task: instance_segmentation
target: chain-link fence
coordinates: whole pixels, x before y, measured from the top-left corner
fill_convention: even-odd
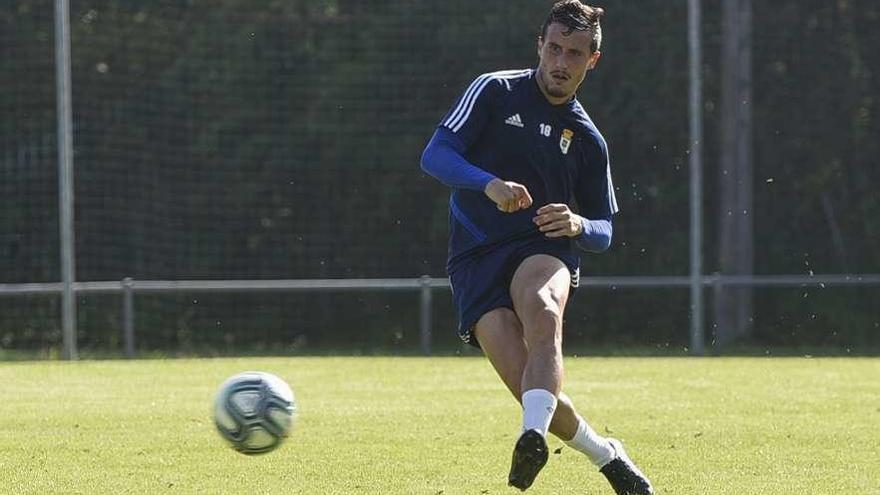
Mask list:
[[[474,75],[491,70],[535,65],[535,37],[551,2],[301,0],[292,2],[228,0],[222,2],[71,0],[77,280],[274,279],[444,276],[447,190],[418,169],[419,154],[440,118]],[[878,108],[880,93],[880,6],[870,1],[825,2],[789,0],[753,5],[754,266],[756,274],[880,272],[880,203],[872,188],[880,177]],[[687,2],[605,2],[603,59],[582,87],[579,97],[608,140],[621,214],[615,219],[615,243],[610,253],[584,258],[584,275],[687,275],[688,268]],[[0,7],[0,283],[57,282],[59,258],[52,1],[14,0]],[[142,349],[411,349],[417,347],[418,296],[403,293],[313,294],[176,294],[139,297],[137,325]],[[757,289],[753,338],[756,343],[871,348],[880,344],[876,287],[825,288]],[[568,313],[567,346],[626,345],[680,347],[687,344],[688,294],[681,289],[581,291]],[[704,5],[706,273],[717,271],[721,10],[715,2]],[[60,342],[58,297],[52,296],[0,297],[0,347],[7,349],[55,348]],[[116,351],[122,318],[118,297],[84,296],[78,299],[80,347]],[[455,348],[452,307],[442,294],[435,310],[436,345]]]

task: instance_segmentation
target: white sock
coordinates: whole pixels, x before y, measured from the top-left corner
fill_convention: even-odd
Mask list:
[[[539,431],[543,436],[547,435],[551,421],[557,406],[557,397],[547,390],[541,389],[532,389],[523,393],[522,397],[523,415],[523,431],[534,429]]]
[[[565,442],[568,446],[585,454],[591,461],[595,465],[600,468],[612,460],[616,454],[614,449],[608,439],[597,434],[583,418],[578,415],[578,427],[577,432],[572,439]]]

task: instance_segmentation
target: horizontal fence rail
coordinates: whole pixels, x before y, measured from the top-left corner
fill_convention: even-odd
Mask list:
[[[417,278],[355,279],[206,280],[136,280],[129,278],[118,281],[88,281],[72,283],[75,294],[106,294],[121,293],[123,297],[123,339],[126,355],[132,358],[135,354],[134,309],[133,300],[135,293],[215,292],[292,291],[317,291],[364,290],[399,291],[420,290],[420,347],[422,354],[431,354],[433,289],[449,289],[449,279],[426,276]],[[880,274],[815,274],[793,275],[724,275],[714,274],[700,277],[701,284],[705,287],[717,289],[725,286],[744,287],[817,287],[871,285],[880,285]],[[581,277],[580,284],[581,288],[602,289],[678,289],[690,287],[692,280],[690,276],[602,276],[598,277]],[[0,284],[0,296],[43,295],[63,294],[64,284],[60,282],[36,283]]]
[[[419,278],[355,279],[207,280],[137,280],[74,282],[73,289],[79,293],[114,293],[122,291],[129,287],[133,290],[144,293],[171,292],[228,292],[251,291],[350,290],[404,290],[419,289],[426,286],[432,288],[449,288],[449,279],[424,276]],[[816,275],[707,275],[702,277],[702,285],[709,287],[717,285],[726,286],[778,287],[819,286],[880,285],[880,274],[822,274]],[[602,276],[598,277],[581,277],[580,287],[597,288],[682,288],[690,286],[691,280],[689,276]],[[42,283],[0,283],[0,296],[21,295],[57,294],[63,290],[63,284],[59,282]]]

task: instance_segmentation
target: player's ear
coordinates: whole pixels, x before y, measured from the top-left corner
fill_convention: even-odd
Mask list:
[[[590,55],[590,59],[588,63],[588,70],[591,70],[595,68],[598,63],[598,62],[601,57],[601,52],[597,50]]]
[[[540,59],[540,57],[541,53],[544,42],[543,37],[539,35],[537,38],[537,53]]]

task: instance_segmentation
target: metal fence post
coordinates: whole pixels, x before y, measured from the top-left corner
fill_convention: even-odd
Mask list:
[[[59,226],[59,244],[61,272],[60,276],[63,287],[61,294],[63,353],[64,359],[73,360],[78,359],[76,293],[73,287],[75,280],[75,254],[73,166],[73,152],[71,86],[70,29],[68,0],[55,0],[55,47],[56,69],[56,94],[58,142]]]
[[[133,295],[134,279],[127,277],[122,280],[123,296],[123,339],[126,358],[131,358],[135,357],[134,317],[134,293]]]
[[[711,283],[713,298],[713,308],[711,349],[714,354],[717,354],[722,344],[718,342],[718,333],[720,323],[719,319],[718,310],[721,306],[722,300],[725,294],[723,290],[724,286],[722,279],[721,273],[715,271],[712,276]]]
[[[690,76],[689,92],[690,148],[689,162],[690,174],[690,294],[691,305],[690,336],[691,354],[703,356],[705,344],[704,329],[703,284],[702,277],[703,265],[702,242],[703,238],[702,217],[702,205],[703,201],[702,180],[703,171],[702,152],[703,121],[702,116],[702,80],[701,11],[700,0],[689,0],[688,5],[689,72]]]
[[[432,315],[432,298],[431,277],[427,275],[423,275],[420,279],[421,304],[420,305],[420,348],[423,355],[431,355],[431,337],[432,331],[431,327]]]

